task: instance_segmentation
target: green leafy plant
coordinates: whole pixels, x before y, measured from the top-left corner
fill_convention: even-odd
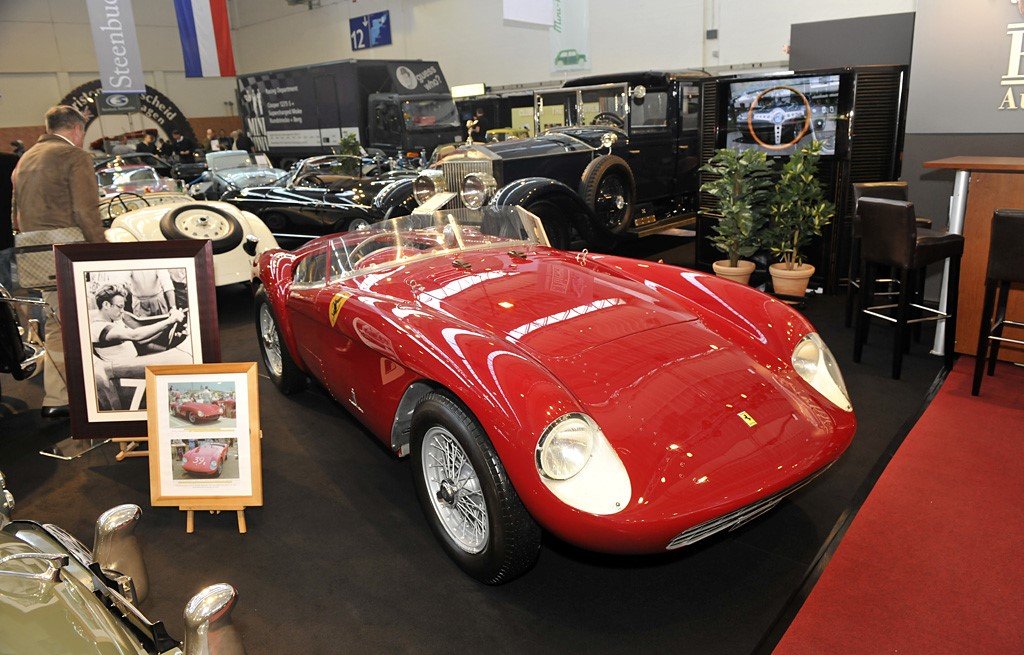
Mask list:
[[[764,242],[779,261],[785,264],[785,269],[792,270],[803,263],[803,250],[814,236],[820,236],[822,228],[829,224],[835,213],[835,205],[825,199],[823,187],[816,177],[822,143],[815,140],[810,146],[801,149],[792,155],[782,168],[772,191],[768,205],[769,227],[766,231]]]
[[[717,249],[727,254],[730,266],[736,267],[741,257],[749,257],[757,251],[761,244],[761,234],[767,221],[766,209],[771,187],[771,169],[764,152],[749,149],[740,153],[730,149],[720,149],[700,170],[718,176],[700,186],[702,192],[708,193],[717,199],[719,220],[712,228],[716,234],[710,240]]]

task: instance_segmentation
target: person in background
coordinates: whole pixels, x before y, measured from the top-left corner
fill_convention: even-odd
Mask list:
[[[26,150],[23,140],[18,139],[10,142],[12,149],[13,154],[17,156],[21,156]]]
[[[243,150],[251,153],[253,149],[254,145],[251,139],[241,130],[236,130],[231,133],[234,139],[234,149],[239,150]]]
[[[144,136],[142,141],[137,144],[135,148],[136,152],[153,154],[153,155],[157,154],[157,146],[155,142],[155,136],[151,133],[147,132]]]
[[[166,159],[170,159],[174,152],[173,147],[170,141],[159,138],[156,144],[157,154],[158,154]]]
[[[219,142],[216,138],[213,128],[208,128],[205,133],[205,138],[203,143],[203,147],[206,152],[210,152],[219,150]]]
[[[471,143],[474,142],[484,142],[487,129],[489,129],[487,122],[484,116],[485,113],[483,108],[476,108],[473,118],[467,121],[467,141]]]
[[[70,227],[80,227],[87,242],[104,243],[104,230],[98,206],[96,180],[91,156],[83,149],[87,121],[78,110],[70,106],[59,104],[45,113],[46,132],[20,159],[12,177],[14,189],[12,221],[14,230],[28,232]],[[65,376],[63,341],[58,321],[48,320],[45,327],[46,358],[44,362],[44,396],[41,412],[45,418],[68,417],[68,400]],[[59,312],[57,290],[43,291],[43,299],[55,312]]]
[[[117,144],[113,146],[111,153],[116,156],[130,154],[135,152],[135,148],[128,144],[128,140],[126,135],[121,135]]]
[[[223,129],[218,131],[218,137],[219,145],[221,150],[229,150],[233,149],[233,141],[232,137],[227,135]]]
[[[11,266],[13,255],[13,234],[11,220],[12,197],[13,189],[11,178],[19,159],[18,155],[11,153],[0,153],[0,284],[10,291],[14,287],[11,272]]]
[[[173,141],[172,145],[173,151],[177,156],[181,163],[195,163],[195,151],[197,147],[196,143],[191,139],[184,137],[180,131],[174,130],[172,134]]]

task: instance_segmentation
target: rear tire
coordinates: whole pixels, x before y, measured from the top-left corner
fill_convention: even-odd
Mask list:
[[[288,395],[304,388],[308,378],[293,360],[281,335],[279,324],[264,287],[260,286],[255,295],[255,308],[257,337],[264,367],[273,383],[283,394]]]
[[[465,573],[486,584],[496,585],[505,583],[523,574],[533,566],[539,554],[541,531],[521,502],[484,430],[464,406],[445,393],[430,392],[417,405],[412,421],[411,457],[417,494],[431,529],[447,553]]]

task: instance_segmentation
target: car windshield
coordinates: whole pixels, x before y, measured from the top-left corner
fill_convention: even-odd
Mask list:
[[[626,84],[611,84],[598,87],[561,89],[536,93],[535,105],[540,121],[541,131],[552,127],[567,126],[576,127],[597,124],[624,127],[627,114],[626,100],[627,94]]]
[[[411,129],[436,126],[455,127],[459,125],[457,109],[451,99],[434,99],[432,100],[407,100],[402,103],[402,109],[406,127]]]
[[[219,153],[210,153],[206,156],[208,168],[214,171],[233,168],[250,167],[255,167],[256,163],[248,153],[244,151],[228,151]]]
[[[329,267],[331,279],[364,274],[380,269],[405,264],[412,261],[494,247],[517,250],[536,245],[550,245],[539,218],[517,206],[503,207],[486,207],[480,210],[442,211],[409,215],[377,223],[365,228],[341,234],[331,239],[328,246]]]

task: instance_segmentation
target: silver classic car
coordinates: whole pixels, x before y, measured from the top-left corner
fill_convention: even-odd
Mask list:
[[[55,525],[10,519],[15,502],[0,473],[0,653],[43,655],[116,654],[195,655],[238,655],[246,652],[229,618],[237,596],[230,584],[212,584],[195,595],[184,608],[185,636],[183,644],[170,637],[161,622],[150,622],[136,607],[149,593],[146,567],[134,530],[142,511],[137,505],[125,504],[106,511],[96,520],[94,544],[91,550],[73,536]]]
[[[226,192],[257,186],[268,185],[285,175],[286,171],[261,164],[248,152],[241,150],[230,150],[206,153],[207,171],[189,185],[188,190],[192,197],[211,200],[219,200]]]

